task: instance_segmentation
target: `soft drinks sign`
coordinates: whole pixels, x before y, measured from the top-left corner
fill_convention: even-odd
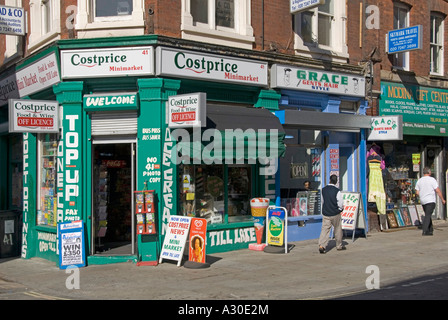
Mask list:
[[[171,128],[194,127],[202,127],[206,125],[206,93],[192,93],[194,94],[179,95],[170,97],[168,101],[168,126]]]
[[[54,101],[34,100],[19,100],[9,99],[9,132],[58,132],[59,128],[59,103]]]

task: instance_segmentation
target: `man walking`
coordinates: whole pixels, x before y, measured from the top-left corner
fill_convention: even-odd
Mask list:
[[[342,195],[338,187],[336,186],[338,179],[337,175],[331,175],[330,178],[329,184],[322,189],[322,213],[323,217],[322,222],[322,228],[319,240],[319,252],[322,254],[326,252],[326,247],[329,240],[329,235],[332,225],[334,228],[334,234],[336,242],[336,250],[345,250],[346,248],[342,244],[342,234],[341,213],[343,210],[343,202]]]
[[[418,180],[415,187],[416,193],[419,197],[425,213],[425,216],[423,220],[422,231],[423,231],[422,235],[433,235],[432,215],[435,208],[436,202],[436,193],[439,197],[444,205],[446,203],[440,190],[437,182],[435,178],[431,177],[431,169],[428,167],[424,167],[423,172],[424,176]]]

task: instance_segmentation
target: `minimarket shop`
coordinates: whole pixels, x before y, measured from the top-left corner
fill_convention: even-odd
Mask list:
[[[238,147],[224,152],[226,161],[215,163],[195,157],[194,146],[188,157],[176,163],[176,144],[167,120],[166,104],[170,97],[186,95],[195,98],[196,93],[205,94],[207,115],[204,129],[255,129],[257,142],[263,137],[267,142],[265,149],[280,157],[284,152],[284,131],[277,117],[270,111],[278,108],[279,95],[268,88],[268,63],[261,61],[195,51],[193,47],[185,49],[173,46],[169,39],[149,36],[141,38],[120,38],[73,40],[63,40],[24,61],[16,69],[28,80],[21,84],[29,91],[20,95],[21,99],[56,101],[60,106],[59,118],[60,128],[57,132],[23,133],[24,180],[23,235],[22,258],[39,257],[58,262],[57,223],[80,220],[84,223],[88,265],[125,261],[153,262],[157,260],[170,215],[180,214],[201,216],[207,219],[207,253],[247,248],[256,238],[249,203],[251,197],[268,196],[274,200],[278,195],[275,172],[269,172],[272,163],[262,163],[267,154],[239,152]],[[151,231],[140,234],[136,227],[135,202],[134,193],[143,190],[152,190],[155,200],[155,213]],[[38,79],[46,67],[51,76],[45,81],[34,83],[32,79]],[[183,133],[202,132],[185,127]],[[260,138],[258,132],[265,133]]]
[[[429,83],[425,85],[412,82],[402,82],[382,81],[379,108],[379,116],[400,117],[402,122],[402,140],[390,139],[386,137],[371,141],[369,141],[368,149],[376,149],[382,160],[382,172],[386,205],[386,213],[381,220],[381,229],[408,226],[418,224],[418,215],[421,210],[419,200],[415,193],[415,185],[418,179],[423,176],[422,169],[427,166],[431,168],[432,174],[436,179],[443,194],[446,192],[446,141],[448,125],[446,104],[448,100],[448,90],[436,87],[431,87]],[[446,219],[446,210],[438,197],[433,216],[436,219]],[[394,213],[391,219],[390,212]],[[394,222],[393,216],[395,216],[396,224]],[[411,221],[405,218],[410,217]]]
[[[328,183],[330,175],[335,174],[339,177],[339,188],[343,191],[359,193],[363,203],[366,204],[366,170],[365,161],[366,135],[370,126],[371,117],[366,116],[367,102],[365,98],[365,78],[355,70],[339,70],[335,68],[330,72],[323,69],[275,64],[271,67],[271,86],[281,93],[280,110],[276,112],[286,132],[285,144],[287,145],[285,156],[280,159],[280,182],[282,205],[287,208],[290,215],[288,219],[288,240],[297,241],[318,238],[321,230],[320,199],[320,190]]]

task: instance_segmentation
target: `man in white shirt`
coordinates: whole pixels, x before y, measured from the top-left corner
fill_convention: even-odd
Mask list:
[[[423,172],[424,176],[417,181],[415,188],[417,196],[419,196],[421,204],[422,204],[425,214],[422,227],[423,231],[422,235],[433,235],[432,214],[435,208],[436,200],[436,193],[439,197],[444,205],[446,203],[440,190],[437,181],[431,175],[431,169],[428,167],[424,167]]]

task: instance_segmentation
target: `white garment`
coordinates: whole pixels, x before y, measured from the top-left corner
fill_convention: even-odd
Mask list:
[[[439,187],[436,179],[430,176],[424,176],[418,180],[416,184],[415,189],[419,191],[419,196],[421,204],[436,203],[436,195],[435,190]]]

